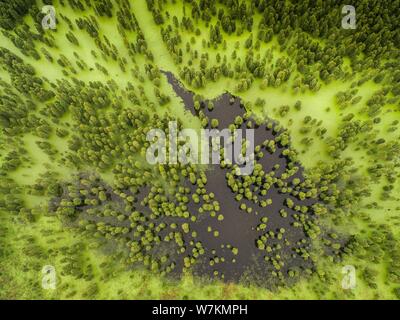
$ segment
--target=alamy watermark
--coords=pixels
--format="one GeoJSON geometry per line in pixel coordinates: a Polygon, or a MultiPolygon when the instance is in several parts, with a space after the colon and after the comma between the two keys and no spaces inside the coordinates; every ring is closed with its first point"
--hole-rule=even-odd
{"type": "Polygon", "coordinates": [[[44,265],[42,269],[42,288],[46,290],[52,290],[56,289],[56,281],[57,283],[56,276],[56,271],[54,266],[50,265],[44,265]]]}
{"type": "Polygon", "coordinates": [[[235,165],[236,175],[249,175],[253,172],[254,166],[254,129],[225,129],[221,130],[215,129],[201,129],[200,133],[194,129],[186,129],[178,130],[178,126],[176,121],[170,121],[168,125],[168,133],[166,134],[164,130],[158,128],[149,130],[146,138],[150,145],[147,149],[146,156],[146,160],[151,164],[177,164],[178,162],[182,164],[220,164],[223,160],[226,165],[235,165]],[[220,143],[223,139],[223,144],[220,143]]]}
{"type": "Polygon", "coordinates": [[[354,6],[350,5],[344,5],[342,8],[342,14],[345,15],[342,19],[341,25],[343,29],[356,29],[356,11],[354,6]]]}
{"type": "Polygon", "coordinates": [[[46,5],[42,7],[41,12],[46,15],[43,18],[41,22],[42,24],[42,28],[45,30],[52,29],[52,30],[56,29],[56,11],[54,7],[55,6],[48,5],[46,5]]]}
{"type": "Polygon", "coordinates": [[[352,265],[346,265],[341,270],[344,275],[342,279],[341,285],[343,289],[347,290],[356,288],[356,270],[354,266],[352,265]]]}

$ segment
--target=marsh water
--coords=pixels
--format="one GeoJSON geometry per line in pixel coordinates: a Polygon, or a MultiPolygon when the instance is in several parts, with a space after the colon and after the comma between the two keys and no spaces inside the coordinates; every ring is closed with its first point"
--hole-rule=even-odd
{"type": "MultiPolygon", "coordinates": [[[[283,227],[286,231],[285,237],[290,245],[284,245],[276,239],[268,239],[270,246],[281,244],[282,249],[279,253],[285,264],[281,271],[287,271],[288,269],[310,267],[309,263],[305,261],[294,252],[295,243],[305,238],[304,230],[293,227],[293,216],[296,212],[285,206],[284,202],[287,197],[291,198],[295,204],[307,206],[311,205],[316,201],[308,199],[302,201],[287,194],[280,193],[276,186],[271,186],[266,196],[257,195],[261,200],[272,199],[272,204],[264,208],[245,198],[239,202],[234,197],[235,195],[228,186],[226,175],[229,169],[224,169],[217,165],[210,165],[207,174],[206,192],[213,192],[220,205],[220,211],[224,216],[224,220],[220,221],[210,218],[201,219],[194,225],[198,234],[198,238],[208,250],[194,269],[200,276],[211,275],[213,271],[217,270],[219,275],[223,274],[225,280],[230,281],[248,280],[263,285],[268,285],[272,283],[271,266],[264,261],[265,251],[258,249],[255,241],[268,230],[275,231],[283,227]],[[215,250],[217,256],[224,257],[225,261],[216,265],[211,268],[208,261],[216,255],[211,254],[211,250],[215,250]],[[268,229],[263,231],[257,231],[256,227],[260,224],[262,217],[268,217],[268,229]],[[242,202],[253,209],[251,213],[241,210],[239,206],[242,202]],[[238,254],[234,256],[225,244],[230,244],[238,249],[238,254]],[[215,237],[206,229],[211,226],[212,230],[219,230],[219,236],[215,237]],[[284,218],[278,213],[283,207],[288,213],[288,217],[284,218]]],[[[237,116],[243,116],[245,109],[240,99],[227,92],[213,100],[214,107],[211,112],[207,107],[208,100],[201,101],[202,110],[207,117],[218,119],[219,123],[218,129],[228,128],[234,121],[237,116]]],[[[287,158],[282,155],[283,147],[277,144],[276,151],[272,153],[264,150],[264,156],[257,161],[266,173],[273,171],[275,176],[280,177],[287,169],[287,158]],[[275,167],[278,163],[279,168],[275,167]]],[[[169,83],[184,103],[185,107],[193,116],[198,116],[194,106],[194,94],[188,90],[169,72],[164,72],[169,83]]],[[[267,139],[273,140],[276,134],[264,124],[254,127],[255,146],[260,145],[267,139]]],[[[295,178],[302,178],[302,169],[300,165],[299,170],[291,177],[288,182],[295,178]]],[[[195,211],[197,207],[190,207],[191,212],[195,211]]],[[[242,129],[247,125],[244,121],[242,129]]]]}

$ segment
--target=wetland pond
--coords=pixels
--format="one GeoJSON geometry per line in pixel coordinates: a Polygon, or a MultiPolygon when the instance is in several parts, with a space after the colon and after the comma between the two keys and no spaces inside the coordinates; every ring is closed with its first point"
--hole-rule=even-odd
{"type": "MultiPolygon", "coordinates": [[[[162,269],[173,278],[179,278],[189,263],[190,271],[199,278],[212,280],[216,278],[229,282],[251,283],[260,286],[272,288],[283,279],[289,279],[288,272],[299,274],[313,265],[304,253],[312,247],[310,239],[306,234],[305,224],[314,219],[312,206],[317,202],[312,196],[299,197],[300,193],[306,194],[310,191],[305,187],[302,166],[290,158],[287,143],[282,144],[280,138],[282,130],[275,127],[275,123],[269,120],[264,123],[257,121],[247,114],[240,99],[227,92],[212,100],[200,101],[200,107],[195,108],[195,96],[178,82],[172,73],[164,72],[169,83],[192,116],[199,117],[218,120],[218,130],[233,125],[238,129],[254,128],[255,164],[253,173],[248,176],[235,175],[233,167],[216,164],[201,167],[200,174],[206,177],[204,184],[201,188],[186,175],[179,176],[179,182],[172,192],[164,185],[157,184],[160,173],[143,184],[133,185],[128,183],[124,189],[109,185],[99,178],[91,178],[89,173],[80,173],[76,183],[65,188],[61,197],[54,200],[51,205],[53,210],[66,204],[70,206],[63,209],[68,215],[76,214],[80,217],[70,224],[83,226],[87,230],[92,230],[98,237],[103,237],[111,253],[114,249],[110,243],[123,243],[129,248],[127,262],[133,268],[145,264],[150,267],[155,260],[168,267],[162,269]],[[95,197],[100,190],[103,194],[101,202],[95,197]],[[237,116],[244,120],[236,123],[237,116]],[[211,101],[213,108],[206,107],[211,101]],[[132,198],[127,204],[126,198],[132,198]],[[183,215],[182,210],[188,214],[183,215]]],[[[204,128],[210,128],[209,120],[204,128]]]]}
{"type": "MultiPolygon", "coordinates": [[[[296,204],[309,207],[316,202],[311,199],[300,200],[290,195],[281,192],[279,187],[273,184],[265,196],[258,194],[260,201],[267,198],[272,200],[272,204],[264,208],[250,200],[244,198],[240,201],[235,200],[235,194],[227,184],[227,168],[222,168],[218,165],[210,165],[210,169],[206,172],[207,178],[206,190],[214,194],[220,205],[220,213],[225,217],[221,222],[216,219],[201,219],[191,227],[196,229],[199,239],[208,250],[209,254],[202,257],[203,262],[193,269],[200,275],[211,274],[217,269],[219,275],[223,274],[226,281],[249,280],[261,285],[270,283],[272,267],[265,260],[265,251],[258,249],[256,243],[257,239],[270,230],[274,232],[283,228],[285,233],[282,239],[272,237],[268,239],[269,246],[273,248],[280,247],[279,254],[285,263],[281,269],[285,271],[289,269],[310,267],[309,263],[295,253],[296,243],[306,238],[302,229],[293,226],[295,211],[285,206],[285,199],[290,198],[296,204]],[[264,230],[256,230],[263,217],[268,218],[268,228],[264,230]],[[225,257],[224,261],[210,267],[209,262],[214,256],[225,257]],[[239,205],[243,202],[252,209],[251,213],[242,210],[239,205]],[[219,237],[214,237],[207,229],[210,225],[213,230],[219,230],[219,237]],[[226,247],[227,243],[239,250],[235,256],[226,247]],[[282,217],[280,213],[281,208],[287,212],[287,217],[282,217]],[[216,254],[211,254],[212,249],[216,254]]],[[[211,111],[206,107],[209,101],[201,101],[202,111],[209,119],[218,119],[219,124],[218,129],[226,128],[235,121],[236,116],[243,116],[245,111],[240,99],[227,92],[212,101],[214,107],[211,111]]],[[[269,152],[264,148],[262,157],[256,160],[266,173],[271,173],[275,177],[280,177],[285,173],[288,163],[287,157],[281,153],[286,149],[277,143],[276,152],[269,152]]],[[[194,106],[194,94],[184,88],[171,72],[164,72],[170,85],[182,100],[187,110],[194,116],[199,116],[194,106]]],[[[266,140],[274,140],[277,134],[265,124],[254,125],[254,134],[255,146],[260,145],[266,140]]],[[[304,180],[301,165],[299,170],[289,178],[289,184],[296,178],[304,180]]],[[[194,211],[198,208],[189,205],[190,212],[194,211]]],[[[242,124],[243,130],[246,126],[247,121],[242,124]]],[[[258,192],[252,184],[252,191],[258,192]]]]}

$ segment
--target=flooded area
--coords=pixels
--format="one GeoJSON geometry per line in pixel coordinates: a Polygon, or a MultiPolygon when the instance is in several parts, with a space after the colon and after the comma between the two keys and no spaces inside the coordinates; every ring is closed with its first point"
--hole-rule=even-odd
{"type": "MultiPolygon", "coordinates": [[[[214,194],[219,203],[224,219],[220,221],[210,218],[203,219],[192,225],[198,233],[198,237],[205,246],[208,253],[215,249],[215,254],[206,254],[203,258],[203,263],[199,263],[195,270],[199,275],[210,274],[217,270],[219,275],[223,274],[225,280],[230,281],[248,280],[262,284],[269,284],[272,270],[270,264],[265,261],[265,251],[259,249],[256,245],[257,239],[268,231],[274,231],[285,228],[285,242],[278,239],[268,239],[269,244],[273,247],[280,244],[281,248],[279,253],[284,263],[282,270],[286,271],[290,268],[305,268],[311,266],[295,253],[296,243],[306,238],[302,229],[293,227],[295,211],[285,206],[285,199],[290,198],[296,204],[304,206],[311,206],[316,201],[308,199],[302,201],[290,195],[282,193],[276,185],[272,185],[265,196],[257,195],[261,199],[271,199],[273,203],[264,208],[248,199],[235,200],[235,195],[228,185],[226,175],[229,170],[218,165],[211,165],[207,173],[206,190],[214,194]],[[223,256],[225,261],[211,268],[208,262],[215,256],[223,256]],[[268,229],[263,231],[256,229],[263,217],[268,218],[268,229]],[[238,253],[234,256],[231,251],[225,248],[227,243],[238,249],[238,253]],[[240,209],[241,202],[252,208],[252,212],[248,213],[240,209]],[[219,237],[213,237],[211,233],[206,231],[208,227],[219,232],[219,237]],[[287,217],[282,217],[279,212],[283,207],[288,214],[287,217]]],[[[207,117],[218,119],[219,123],[218,129],[226,128],[233,123],[236,117],[244,115],[245,109],[239,98],[225,93],[212,101],[214,107],[211,111],[207,109],[208,100],[202,101],[202,110],[207,117]]],[[[282,153],[285,148],[277,144],[275,152],[270,152],[262,147],[264,156],[257,160],[267,174],[273,172],[272,176],[281,177],[287,167],[287,159],[282,153]]],[[[194,94],[184,88],[176,79],[172,73],[164,72],[175,92],[183,101],[187,110],[197,117],[198,113],[194,107],[194,94]]],[[[255,141],[255,146],[260,145],[267,139],[274,141],[276,134],[264,124],[254,125],[255,141]]],[[[288,179],[289,184],[294,178],[302,178],[302,169],[299,165],[299,170],[288,179]]],[[[246,127],[247,120],[241,125],[242,130],[246,127]]],[[[197,209],[189,206],[191,212],[197,209]]],[[[248,121],[256,122],[251,117],[248,121]]]]}
{"type": "MultiPolygon", "coordinates": [[[[179,175],[180,182],[169,190],[169,181],[162,182],[155,176],[143,185],[128,184],[126,189],[117,189],[89,173],[82,173],[76,177],[76,182],[65,188],[62,196],[51,204],[52,209],[59,207],[61,201],[73,204],[78,217],[75,227],[84,220],[83,227],[103,237],[109,252],[115,251],[122,238],[125,248],[142,246],[143,256],[136,262],[129,262],[130,252],[126,249],[128,263],[133,269],[147,259],[147,265],[159,260],[167,267],[169,276],[179,278],[186,268],[187,259],[196,259],[190,266],[191,272],[200,278],[213,279],[217,278],[229,282],[246,282],[272,288],[291,271],[301,272],[307,268],[312,268],[311,262],[301,257],[302,250],[310,247],[310,242],[299,219],[313,219],[311,206],[316,202],[310,198],[301,199],[292,194],[290,190],[308,192],[297,185],[304,180],[302,167],[284,155],[285,148],[276,140],[281,132],[268,122],[260,123],[247,114],[240,98],[225,93],[213,100],[199,101],[201,109],[194,107],[195,95],[183,87],[171,73],[165,73],[176,94],[182,99],[188,112],[197,118],[200,112],[209,119],[218,119],[218,129],[228,128],[239,116],[244,120],[235,127],[244,130],[249,127],[254,128],[254,142],[256,149],[255,166],[257,173],[246,176],[236,175],[232,167],[215,164],[199,167],[196,175],[204,174],[207,180],[201,188],[187,177],[179,175]],[[202,210],[211,203],[217,203],[218,209],[202,210]],[[187,216],[177,214],[182,210],[187,211],[187,216]],[[98,194],[102,193],[102,200],[98,200],[98,194]],[[192,197],[200,194],[197,201],[192,197]],[[207,106],[211,103],[213,107],[209,110],[207,106]],[[182,230],[185,224],[189,230],[182,230]],[[126,198],[131,198],[127,206],[126,198]],[[267,142],[273,142],[272,148],[267,142]],[[288,200],[293,204],[288,207],[288,200]],[[182,202],[183,195],[187,199],[182,202]]],[[[211,128],[209,120],[204,127],[211,128]]]]}

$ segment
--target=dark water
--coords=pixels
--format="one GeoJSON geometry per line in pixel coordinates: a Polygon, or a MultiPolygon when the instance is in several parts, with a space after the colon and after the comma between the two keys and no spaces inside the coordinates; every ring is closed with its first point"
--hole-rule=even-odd
{"type": "MultiPolygon", "coordinates": [[[[228,281],[238,281],[245,278],[262,285],[271,285],[274,281],[271,275],[272,268],[270,264],[264,261],[265,252],[257,248],[255,244],[258,237],[271,230],[275,231],[280,228],[285,228],[284,238],[290,242],[289,246],[277,239],[269,239],[267,245],[273,245],[280,244],[283,248],[274,254],[280,254],[285,265],[281,270],[284,275],[289,268],[303,268],[310,267],[310,263],[305,261],[296,254],[294,249],[299,247],[296,242],[306,237],[302,228],[296,228],[291,225],[295,221],[293,216],[296,212],[285,206],[284,202],[286,198],[291,198],[295,204],[307,206],[314,204],[315,200],[308,199],[301,201],[290,195],[281,193],[278,187],[273,184],[265,197],[258,195],[259,199],[272,199],[272,204],[264,208],[248,200],[235,201],[233,193],[227,184],[226,175],[229,169],[223,169],[218,165],[210,165],[207,175],[208,181],[206,185],[207,192],[213,192],[220,204],[221,212],[225,218],[222,222],[212,218],[204,219],[193,225],[198,233],[198,237],[207,249],[206,254],[203,258],[203,263],[199,263],[194,270],[200,275],[211,275],[216,269],[228,281]],[[210,267],[208,262],[214,255],[210,254],[212,249],[216,250],[217,255],[225,257],[225,262],[210,267]],[[261,217],[268,217],[267,229],[263,231],[256,231],[257,225],[261,223],[261,217]],[[230,244],[238,249],[238,253],[235,257],[229,249],[221,249],[221,244],[230,244]],[[238,208],[242,202],[253,209],[253,213],[248,213],[238,208]],[[219,232],[219,237],[215,238],[207,230],[208,225],[219,232]],[[278,213],[283,207],[288,213],[288,217],[284,218],[278,213]],[[236,262],[232,263],[233,258],[236,262]]],[[[211,112],[207,107],[208,100],[202,101],[202,110],[209,119],[214,118],[219,120],[219,129],[226,128],[232,123],[237,116],[243,116],[245,110],[239,98],[225,93],[213,100],[214,108],[211,112]]],[[[276,151],[272,153],[263,148],[264,156],[256,162],[261,164],[265,173],[274,170],[274,165],[279,164],[280,168],[275,171],[275,176],[279,177],[285,172],[288,160],[282,155],[283,147],[277,144],[276,151]]],[[[199,115],[194,107],[194,94],[183,87],[169,71],[164,73],[175,92],[183,101],[187,110],[195,116],[199,115]]],[[[273,140],[275,136],[272,130],[267,128],[265,123],[255,127],[255,146],[262,144],[266,139],[273,140]]],[[[304,181],[301,167],[297,164],[299,168],[297,173],[289,178],[288,182],[297,177],[304,181]]],[[[189,207],[193,213],[198,208],[189,207]]],[[[241,127],[245,128],[246,122],[241,127]]],[[[250,119],[254,123],[254,119],[250,119]]]]}

